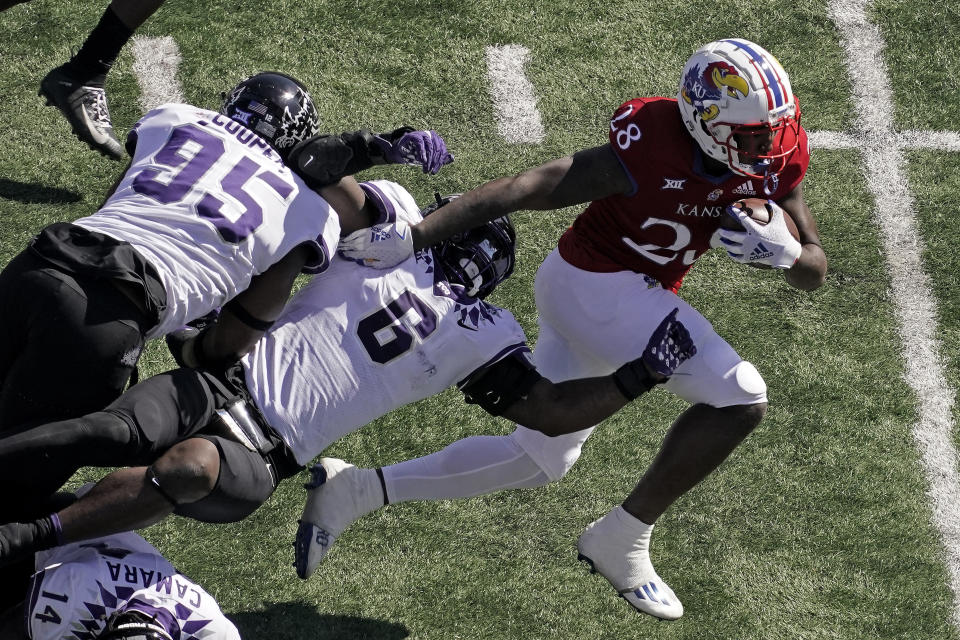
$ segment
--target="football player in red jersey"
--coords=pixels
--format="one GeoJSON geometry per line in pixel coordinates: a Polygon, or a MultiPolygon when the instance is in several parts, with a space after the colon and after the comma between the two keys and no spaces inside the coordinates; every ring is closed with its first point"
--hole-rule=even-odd
{"type": "MultiPolygon", "coordinates": [[[[653,525],[670,505],[714,470],[760,422],[767,408],[766,384],[758,371],[715,332],[709,321],[676,294],[695,260],[712,246],[724,246],[734,261],[782,269],[789,285],[810,291],[823,284],[827,263],[815,222],[802,195],[802,182],[809,160],[807,135],[799,124],[800,112],[786,72],[767,50],[742,38],[711,42],[694,53],[683,70],[677,99],[659,97],[633,99],[619,107],[611,120],[608,143],[481,186],[412,228],[414,245],[421,247],[495,217],[521,210],[550,210],[590,201],[539,269],[535,285],[540,331],[534,357],[540,372],[554,380],[610,374],[626,356],[634,358],[663,314],[676,306],[695,343],[698,353],[679,368],[665,387],[691,404],[672,424],[654,460],[623,504],[588,526],[577,544],[582,559],[590,563],[637,609],[663,619],[678,619],[684,611],[679,599],[655,571],[648,554],[653,525]],[[748,196],[767,197],[776,204],[770,223],[761,227],[728,205],[748,196]],[[720,230],[722,215],[740,216],[745,231],[720,230]],[[785,229],[784,210],[794,219],[799,232],[799,242],[785,229]]],[[[383,474],[402,479],[407,464],[414,483],[397,480],[391,501],[475,495],[506,486],[532,486],[528,479],[538,472],[543,483],[560,479],[575,462],[591,429],[552,439],[520,425],[496,447],[493,439],[461,441],[436,454],[383,469],[383,474]],[[484,448],[483,456],[470,456],[470,446],[484,448]],[[498,473],[482,473],[471,467],[481,465],[498,473]]],[[[344,506],[334,480],[313,491],[330,493],[330,509],[344,506]]],[[[363,256],[370,246],[340,246],[348,255],[363,256]]],[[[386,264],[385,247],[374,249],[386,264]]]]}

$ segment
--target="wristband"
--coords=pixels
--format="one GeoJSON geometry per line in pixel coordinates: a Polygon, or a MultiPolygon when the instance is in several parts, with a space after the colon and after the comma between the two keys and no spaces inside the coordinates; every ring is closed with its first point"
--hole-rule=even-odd
{"type": "Polygon", "coordinates": [[[642,359],[637,359],[623,365],[612,374],[614,382],[622,394],[629,400],[633,400],[651,389],[660,382],[656,380],[651,376],[642,359]]]}

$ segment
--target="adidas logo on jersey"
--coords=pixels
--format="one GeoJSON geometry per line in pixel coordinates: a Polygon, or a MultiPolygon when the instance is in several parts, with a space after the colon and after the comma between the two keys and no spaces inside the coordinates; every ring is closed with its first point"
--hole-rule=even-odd
{"type": "Polygon", "coordinates": [[[771,257],[773,254],[762,242],[758,242],[756,246],[750,255],[750,261],[753,262],[758,261],[762,259],[771,257]]]}
{"type": "Polygon", "coordinates": [[[744,183],[734,189],[733,189],[732,193],[738,195],[756,195],[756,191],[752,183],[752,180],[749,180],[744,183]]]}

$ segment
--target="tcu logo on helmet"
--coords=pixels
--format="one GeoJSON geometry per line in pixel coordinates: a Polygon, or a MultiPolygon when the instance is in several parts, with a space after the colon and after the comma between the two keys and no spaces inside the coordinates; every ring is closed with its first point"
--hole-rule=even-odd
{"type": "Polygon", "coordinates": [[[246,78],[226,95],[221,109],[221,113],[251,129],[264,139],[284,158],[293,146],[315,134],[319,123],[317,111],[313,102],[305,88],[294,78],[278,72],[262,72],[246,78]]]}
{"type": "Polygon", "coordinates": [[[748,95],[749,87],[747,80],[741,76],[736,68],[725,62],[712,62],[704,66],[697,66],[690,69],[685,76],[681,88],[681,94],[684,100],[698,110],[703,121],[709,121],[718,116],[720,111],[716,104],[705,105],[706,102],[719,102],[725,90],[727,96],[739,99],[748,95]]]}
{"type": "Polygon", "coordinates": [[[316,117],[316,112],[305,109],[299,109],[296,114],[292,114],[289,106],[284,108],[279,126],[280,134],[274,140],[275,146],[280,150],[291,148],[301,141],[309,137],[314,133],[317,124],[316,117]]]}

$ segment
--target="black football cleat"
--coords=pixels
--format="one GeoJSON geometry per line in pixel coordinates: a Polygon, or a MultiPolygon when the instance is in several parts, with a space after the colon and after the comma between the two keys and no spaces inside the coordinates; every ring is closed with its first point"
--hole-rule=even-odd
{"type": "Polygon", "coordinates": [[[124,156],[123,148],[114,134],[107,105],[105,91],[102,87],[86,86],[72,79],[61,67],[53,68],[42,80],[38,94],[46,99],[46,105],[57,107],[68,120],[75,135],[93,149],[114,160],[121,160],[124,156]]]}

